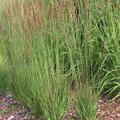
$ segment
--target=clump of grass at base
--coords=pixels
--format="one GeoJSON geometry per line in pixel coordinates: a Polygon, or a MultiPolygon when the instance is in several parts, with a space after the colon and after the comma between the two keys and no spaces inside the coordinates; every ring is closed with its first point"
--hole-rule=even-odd
{"type": "Polygon", "coordinates": [[[81,119],[84,120],[96,120],[97,106],[98,100],[97,96],[95,92],[94,93],[92,89],[94,88],[84,87],[86,88],[80,89],[80,91],[78,91],[78,94],[76,100],[77,98],[77,106],[76,104],[77,108],[77,112],[81,119]]]}
{"type": "Polygon", "coordinates": [[[7,79],[7,72],[6,68],[5,61],[2,56],[1,51],[2,51],[1,48],[1,42],[0,45],[0,94],[2,94],[8,90],[8,85],[9,81],[7,79]]]}
{"type": "Polygon", "coordinates": [[[6,79],[6,74],[7,76],[5,69],[1,67],[0,68],[0,94],[2,94],[8,90],[8,81],[6,79]]]}
{"type": "MultiPolygon", "coordinates": [[[[65,60],[64,55],[66,54],[65,49],[63,38],[61,35],[62,26],[56,22],[51,21],[47,15],[49,13],[45,13],[44,6],[42,6],[44,2],[41,3],[32,1],[33,2],[27,3],[28,2],[17,4],[20,6],[17,8],[11,5],[7,8],[8,12],[11,7],[14,7],[10,11],[9,15],[11,15],[10,17],[6,15],[8,15],[7,10],[3,12],[4,19],[3,24],[3,30],[2,32],[6,31],[6,36],[2,35],[2,39],[4,46],[6,49],[6,57],[9,68],[10,89],[12,93],[12,95],[22,103],[30,108],[31,111],[37,116],[44,115],[45,119],[50,120],[61,120],[65,112],[66,112],[69,94],[69,86],[68,82],[66,78],[64,62],[65,60]],[[44,16],[37,16],[34,17],[33,12],[36,14],[39,12],[44,16]],[[19,9],[19,17],[16,13],[14,9],[19,9]],[[7,19],[11,23],[11,24],[7,23],[7,19]],[[30,16],[32,20],[29,20],[30,16]],[[41,22],[42,18],[44,21],[41,22]],[[41,17],[39,18],[34,18],[36,17],[41,17]],[[13,19],[14,23],[12,21],[13,19]]],[[[59,18],[54,18],[57,19],[59,18]]]]}

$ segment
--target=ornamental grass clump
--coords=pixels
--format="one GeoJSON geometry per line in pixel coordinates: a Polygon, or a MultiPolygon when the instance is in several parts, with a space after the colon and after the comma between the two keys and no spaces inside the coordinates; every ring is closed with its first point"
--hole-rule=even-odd
{"type": "Polygon", "coordinates": [[[85,88],[82,87],[78,93],[77,96],[77,102],[76,100],[77,104],[77,112],[81,119],[84,120],[96,120],[97,107],[98,97],[97,98],[95,91],[94,93],[93,88],[91,88],[88,86],[85,87],[84,85],[85,88]]]}
{"type": "MultiPolygon", "coordinates": [[[[43,2],[38,1],[38,2],[33,1],[27,2],[23,2],[13,1],[13,3],[8,5],[7,7],[3,9],[2,34],[2,41],[6,50],[6,56],[9,67],[10,90],[11,90],[13,96],[31,109],[32,112],[38,116],[44,115],[45,118],[49,120],[61,120],[63,116],[66,111],[68,100],[69,91],[69,87],[68,82],[66,78],[66,73],[64,65],[65,63],[65,59],[64,57],[66,53],[64,43],[62,35],[61,37],[63,27],[63,23],[58,24],[59,19],[56,14],[54,17],[53,8],[48,8],[48,12],[45,11],[46,4],[43,2]],[[49,11],[51,15],[50,19],[48,15],[49,11]],[[53,23],[52,18],[56,21],[53,23]],[[5,31],[5,36],[4,34],[5,31]]],[[[62,16],[62,13],[56,13],[59,14],[62,16]]],[[[55,4],[58,5],[58,3],[55,4]]]]}
{"type": "MultiPolygon", "coordinates": [[[[65,113],[67,109],[69,98],[69,92],[79,90],[77,106],[82,106],[83,102],[83,108],[86,107],[84,111],[82,116],[87,119],[90,117],[91,119],[95,119],[95,115],[96,107],[91,106],[95,104],[91,101],[95,101],[96,105],[97,97],[103,92],[105,92],[112,96],[119,96],[119,77],[120,79],[119,72],[120,46],[119,42],[120,26],[119,6],[118,2],[108,1],[103,0],[101,1],[96,1],[92,0],[88,2],[87,0],[70,1],[48,0],[41,1],[39,0],[30,0],[26,1],[22,0],[12,0],[10,3],[3,6],[0,16],[0,39],[4,53],[4,59],[6,60],[7,70],[7,74],[9,82],[10,89],[13,96],[31,109],[32,112],[38,116],[44,115],[45,119],[52,120],[61,120],[65,113]],[[80,89],[81,84],[84,85],[95,86],[91,88],[88,88],[90,92],[80,89]],[[87,103],[91,110],[94,115],[92,116],[89,110],[86,105],[87,103]],[[83,115],[85,111],[89,111],[87,116],[83,115]],[[95,95],[95,99],[90,97],[95,95]],[[81,94],[83,96],[80,98],[81,94]],[[83,100],[86,98],[86,101],[83,100]],[[95,93],[92,91],[96,91],[95,93]]],[[[82,108],[78,107],[79,115],[82,114],[82,108]]]]}

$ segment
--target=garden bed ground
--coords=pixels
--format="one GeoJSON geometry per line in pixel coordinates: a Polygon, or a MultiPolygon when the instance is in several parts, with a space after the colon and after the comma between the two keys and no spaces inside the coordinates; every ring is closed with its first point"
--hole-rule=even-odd
{"type": "MultiPolygon", "coordinates": [[[[35,118],[35,116],[31,114],[31,112],[26,108],[20,104],[20,103],[13,99],[10,93],[9,93],[5,96],[0,95],[0,120],[44,120],[44,118],[35,118]]],[[[98,102],[98,109],[99,107],[97,114],[97,119],[100,120],[120,120],[120,98],[118,99],[113,101],[101,99],[98,102]]],[[[70,109],[64,118],[64,120],[80,120],[76,114],[75,108],[74,107],[70,107],[70,109]]]]}

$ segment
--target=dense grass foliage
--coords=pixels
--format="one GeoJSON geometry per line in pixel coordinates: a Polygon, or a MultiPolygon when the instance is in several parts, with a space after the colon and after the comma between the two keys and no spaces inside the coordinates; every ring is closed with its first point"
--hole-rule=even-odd
{"type": "Polygon", "coordinates": [[[89,86],[84,86],[84,88],[82,87],[78,93],[77,98],[77,112],[79,116],[80,116],[82,120],[96,120],[96,116],[97,108],[98,97],[95,92],[92,91],[94,91],[92,87],[91,89],[89,86]]]}
{"type": "Polygon", "coordinates": [[[3,49],[2,46],[1,41],[0,43],[0,94],[1,94],[5,93],[8,89],[8,83],[9,83],[6,76],[7,72],[6,65],[5,61],[3,57],[3,53],[4,53],[2,49],[3,49]]]}
{"type": "Polygon", "coordinates": [[[120,87],[120,17],[119,13],[120,9],[119,1],[93,0],[89,1],[85,0],[78,0],[75,4],[75,1],[70,1],[66,0],[62,1],[52,0],[46,0],[42,1],[38,0],[30,0],[26,1],[12,0],[10,3],[3,7],[1,12],[0,27],[0,38],[3,50],[4,57],[7,62],[8,73],[7,74],[9,78],[10,89],[14,97],[30,108],[32,112],[38,116],[44,115],[47,120],[61,120],[65,113],[67,109],[69,101],[70,94],[69,93],[74,90],[78,93],[76,97],[77,101],[76,104],[78,113],[83,120],[94,120],[97,109],[97,100],[101,92],[105,92],[109,95],[115,97],[120,95],[119,91],[120,87]],[[86,91],[83,86],[87,86],[91,90],[86,91]]]}
{"type": "Polygon", "coordinates": [[[2,94],[6,91],[8,86],[6,85],[8,85],[8,81],[6,79],[6,70],[4,65],[3,64],[2,60],[2,56],[0,56],[0,94],[2,94]]]}

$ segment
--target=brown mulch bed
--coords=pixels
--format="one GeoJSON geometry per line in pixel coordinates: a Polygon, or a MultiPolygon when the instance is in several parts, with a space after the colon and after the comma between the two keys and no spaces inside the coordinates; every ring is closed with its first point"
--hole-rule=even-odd
{"type": "Polygon", "coordinates": [[[0,96],[0,120],[41,120],[36,118],[35,117],[35,116],[31,114],[29,110],[20,104],[20,103],[13,99],[10,93],[9,93],[5,96],[0,96]]]}
{"type": "MultiPolygon", "coordinates": [[[[5,96],[1,96],[0,94],[0,120],[44,120],[43,118],[39,119],[35,118],[35,116],[31,114],[29,110],[20,104],[20,103],[13,99],[10,93],[9,93],[5,96]]],[[[99,107],[97,114],[97,120],[120,120],[120,98],[112,101],[108,100],[106,101],[102,99],[101,98],[98,102],[98,109],[99,107]]],[[[70,108],[66,114],[66,115],[64,119],[65,120],[80,120],[80,119],[76,114],[76,112],[75,107],[70,107],[70,108]]]]}
{"type": "Polygon", "coordinates": [[[98,120],[120,120],[120,98],[118,99],[110,101],[111,100],[109,100],[105,102],[103,100],[99,100],[98,109],[99,107],[97,114],[97,116],[98,120]]]}

